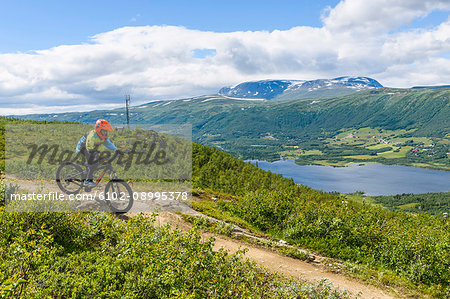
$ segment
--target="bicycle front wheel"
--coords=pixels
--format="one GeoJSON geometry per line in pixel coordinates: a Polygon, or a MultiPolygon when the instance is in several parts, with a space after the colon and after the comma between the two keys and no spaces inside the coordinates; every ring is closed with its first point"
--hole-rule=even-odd
{"type": "Polygon", "coordinates": [[[113,179],[106,184],[105,191],[105,197],[106,201],[113,212],[120,213],[124,213],[128,212],[131,208],[133,204],[133,193],[131,187],[125,181],[118,179],[113,179]]]}
{"type": "Polygon", "coordinates": [[[78,193],[81,189],[83,185],[84,176],[85,174],[81,166],[75,163],[67,161],[61,164],[58,168],[56,172],[56,181],[58,186],[64,193],[69,194],[74,194],[78,193]]]}

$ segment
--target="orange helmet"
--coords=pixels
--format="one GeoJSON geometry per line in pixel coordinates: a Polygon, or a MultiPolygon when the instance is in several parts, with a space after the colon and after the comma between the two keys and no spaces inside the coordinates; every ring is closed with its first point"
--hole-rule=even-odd
{"type": "Polygon", "coordinates": [[[107,131],[112,131],[114,130],[108,121],[107,121],[103,119],[98,119],[95,124],[94,129],[99,137],[103,140],[106,140],[107,136],[107,131]]]}

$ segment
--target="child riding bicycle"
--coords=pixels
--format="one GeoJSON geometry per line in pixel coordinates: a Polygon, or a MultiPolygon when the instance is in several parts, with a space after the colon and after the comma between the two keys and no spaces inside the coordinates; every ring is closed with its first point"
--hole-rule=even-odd
{"type": "Polygon", "coordinates": [[[109,122],[103,119],[98,119],[95,124],[94,129],[82,136],[79,141],[76,147],[76,153],[82,153],[85,157],[88,164],[88,172],[84,185],[89,187],[93,187],[97,185],[93,180],[93,175],[98,167],[100,154],[97,148],[102,144],[108,149],[112,151],[117,151],[116,146],[112,143],[108,137],[108,132],[115,131],[109,123],[109,122]]]}

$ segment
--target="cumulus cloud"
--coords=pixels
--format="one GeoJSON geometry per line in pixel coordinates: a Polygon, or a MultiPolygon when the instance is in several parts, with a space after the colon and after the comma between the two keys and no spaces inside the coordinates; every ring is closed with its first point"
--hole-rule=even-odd
{"type": "Polygon", "coordinates": [[[450,64],[450,59],[444,55],[450,51],[450,19],[433,28],[395,32],[397,27],[410,23],[414,18],[423,17],[437,9],[443,10],[450,9],[449,1],[425,0],[374,0],[370,1],[346,0],[324,13],[322,27],[297,27],[287,30],[220,33],[187,29],[179,26],[153,26],[125,27],[93,36],[89,43],[77,45],[65,45],[29,53],[0,54],[0,105],[2,114],[9,114],[19,107],[23,113],[47,111],[51,107],[52,111],[84,110],[111,107],[123,102],[123,95],[131,93],[134,103],[160,99],[169,99],[215,93],[220,87],[244,81],[270,78],[299,79],[327,78],[344,75],[360,75],[371,76],[388,86],[404,87],[429,84],[448,84],[450,64]],[[203,49],[208,49],[208,55],[197,55],[203,49]]]}
{"type": "Polygon", "coordinates": [[[395,29],[402,25],[407,24],[416,18],[420,17],[424,17],[434,10],[450,10],[450,2],[447,0],[377,0],[373,1],[355,0],[343,0],[334,9],[328,8],[322,18],[326,27],[336,32],[352,32],[358,34],[362,32],[370,33],[377,32],[383,32],[395,29]]]}

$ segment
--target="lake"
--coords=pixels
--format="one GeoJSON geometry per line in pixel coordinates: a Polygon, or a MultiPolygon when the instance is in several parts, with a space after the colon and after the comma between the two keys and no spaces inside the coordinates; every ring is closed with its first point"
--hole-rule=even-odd
{"type": "Polygon", "coordinates": [[[358,166],[360,164],[353,164],[347,167],[335,167],[311,165],[299,165],[295,164],[294,160],[286,159],[288,160],[281,160],[270,163],[266,161],[250,160],[250,162],[254,164],[258,163],[258,167],[262,169],[281,174],[285,177],[289,178],[293,178],[295,183],[306,185],[318,190],[322,190],[327,192],[336,191],[342,193],[350,193],[358,191],[363,191],[368,195],[392,195],[406,193],[416,193],[443,192],[450,191],[450,172],[396,165],[386,165],[375,163],[369,163],[358,166]]]}

